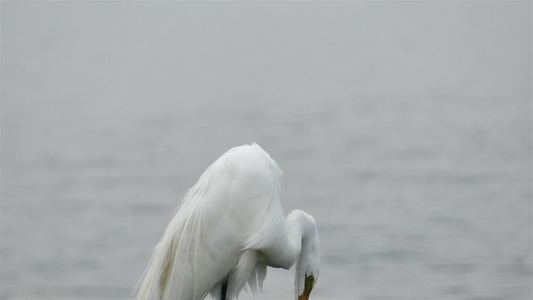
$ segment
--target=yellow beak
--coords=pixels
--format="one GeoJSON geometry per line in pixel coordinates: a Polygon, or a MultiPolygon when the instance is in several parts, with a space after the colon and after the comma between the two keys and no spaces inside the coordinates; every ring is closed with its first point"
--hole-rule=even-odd
{"type": "Polygon", "coordinates": [[[306,295],[305,291],[303,294],[298,297],[298,300],[308,300],[309,298],[309,294],[306,295]]]}

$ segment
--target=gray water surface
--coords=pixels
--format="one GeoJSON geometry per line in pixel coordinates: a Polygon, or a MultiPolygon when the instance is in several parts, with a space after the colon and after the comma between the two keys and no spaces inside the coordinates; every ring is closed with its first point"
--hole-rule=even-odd
{"type": "MultiPolygon", "coordinates": [[[[322,266],[313,299],[532,299],[532,57],[531,2],[253,2],[2,2],[1,18],[1,299],[125,299],[140,277],[174,209],[207,166],[231,147],[255,141],[273,156],[285,173],[282,195],[285,212],[298,208],[313,214],[318,223],[322,248],[322,266]]],[[[293,299],[293,271],[269,269],[261,298],[293,299]]]]}

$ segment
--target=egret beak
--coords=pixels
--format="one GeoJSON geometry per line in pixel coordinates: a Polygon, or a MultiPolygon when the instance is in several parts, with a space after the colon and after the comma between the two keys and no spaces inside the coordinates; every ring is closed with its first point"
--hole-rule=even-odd
{"type": "Polygon", "coordinates": [[[308,300],[312,289],[312,283],[309,283],[309,280],[308,283],[306,285],[302,294],[298,296],[298,300],[308,300]]]}
{"type": "Polygon", "coordinates": [[[305,294],[300,295],[298,298],[298,300],[308,300],[309,298],[309,294],[303,293],[305,294]]]}

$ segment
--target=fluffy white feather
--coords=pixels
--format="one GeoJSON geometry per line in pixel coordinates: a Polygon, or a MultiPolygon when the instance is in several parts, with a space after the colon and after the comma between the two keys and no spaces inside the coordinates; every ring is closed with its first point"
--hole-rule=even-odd
{"type": "Polygon", "coordinates": [[[253,292],[261,289],[267,266],[290,268],[298,258],[302,247],[302,235],[310,225],[316,235],[316,226],[304,218],[296,218],[289,223],[285,220],[279,197],[282,172],[273,159],[255,143],[233,148],[224,154],[211,165],[188,192],[173,216],[153,254],[152,258],[138,285],[138,299],[203,299],[209,293],[218,300],[221,296],[223,282],[227,281],[226,299],[235,299],[247,283],[253,292]]]}

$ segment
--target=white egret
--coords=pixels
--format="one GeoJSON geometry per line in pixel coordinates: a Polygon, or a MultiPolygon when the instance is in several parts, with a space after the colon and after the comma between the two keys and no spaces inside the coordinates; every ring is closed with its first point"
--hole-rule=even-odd
{"type": "Polygon", "coordinates": [[[230,149],[207,168],[196,184],[189,190],[174,214],[154,252],[153,256],[138,285],[137,299],[176,299],[197,300],[205,298],[209,293],[214,299],[229,300],[237,297],[246,284],[254,293],[262,288],[267,266],[289,269],[296,261],[295,276],[295,293],[298,300],[307,299],[318,278],[320,261],[319,239],[315,222],[312,216],[300,210],[293,210],[285,219],[279,197],[282,172],[274,160],[255,143],[230,149]]]}

